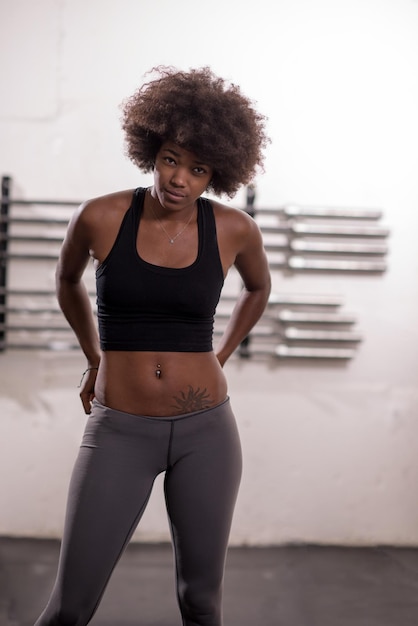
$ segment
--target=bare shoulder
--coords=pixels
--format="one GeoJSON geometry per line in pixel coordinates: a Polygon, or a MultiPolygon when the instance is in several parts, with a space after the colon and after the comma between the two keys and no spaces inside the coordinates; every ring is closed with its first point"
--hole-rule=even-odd
{"type": "Polygon", "coordinates": [[[235,208],[235,207],[211,200],[216,221],[217,227],[224,228],[237,234],[242,236],[249,235],[253,232],[259,230],[257,225],[253,218],[244,210],[235,208]]]}
{"type": "Polygon", "coordinates": [[[254,219],[243,210],[211,200],[211,204],[215,215],[218,246],[225,276],[231,266],[235,265],[250,284],[249,273],[245,266],[265,266],[266,263],[262,237],[260,230],[254,219]]]}
{"type": "Polygon", "coordinates": [[[125,214],[131,204],[134,190],[125,190],[90,199],[82,203],[73,215],[68,228],[65,241],[65,247],[69,249],[79,249],[80,253],[87,253],[100,262],[106,257],[116,237],[125,214]]]}
{"type": "Polygon", "coordinates": [[[90,199],[81,204],[76,213],[76,218],[86,225],[96,225],[100,226],[104,221],[108,223],[114,220],[118,220],[127,210],[131,203],[134,190],[132,189],[112,193],[90,199]]]}
{"type": "Polygon", "coordinates": [[[254,243],[261,243],[261,235],[260,230],[254,219],[247,213],[243,210],[211,200],[216,221],[218,237],[225,237],[235,240],[239,248],[252,241],[254,243]]]}

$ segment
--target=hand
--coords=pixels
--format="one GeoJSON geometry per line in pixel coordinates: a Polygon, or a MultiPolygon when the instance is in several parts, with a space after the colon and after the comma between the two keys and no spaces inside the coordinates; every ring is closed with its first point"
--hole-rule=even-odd
{"type": "Polygon", "coordinates": [[[84,411],[87,415],[91,413],[91,404],[95,396],[94,389],[97,376],[98,368],[88,368],[83,374],[83,376],[79,386],[80,386],[81,390],[79,395],[83,406],[84,411]]]}

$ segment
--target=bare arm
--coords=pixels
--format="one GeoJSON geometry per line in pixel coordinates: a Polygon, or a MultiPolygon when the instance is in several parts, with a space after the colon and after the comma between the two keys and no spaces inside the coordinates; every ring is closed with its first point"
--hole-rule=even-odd
{"type": "Polygon", "coordinates": [[[249,220],[246,234],[242,246],[237,255],[234,264],[243,280],[244,287],[234,307],[231,317],[216,349],[217,358],[222,366],[248,334],[260,318],[267,303],[271,288],[271,281],[269,269],[260,231],[255,222],[249,220]]]}
{"type": "MultiPolygon", "coordinates": [[[[61,249],[56,271],[56,291],[59,304],[64,314],[75,334],[87,360],[87,368],[97,368],[100,361],[101,354],[98,334],[90,301],[87,290],[82,278],[85,269],[90,258],[89,251],[88,223],[81,207],[70,222],[64,242],[61,249]]],[[[87,372],[82,385],[80,395],[85,412],[90,413],[90,403],[94,396],[94,384],[98,370],[92,369],[87,372]]]]}

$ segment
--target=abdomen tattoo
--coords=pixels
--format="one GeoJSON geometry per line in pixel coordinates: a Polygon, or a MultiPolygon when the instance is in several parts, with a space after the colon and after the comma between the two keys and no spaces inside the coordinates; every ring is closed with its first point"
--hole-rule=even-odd
{"type": "Polygon", "coordinates": [[[194,389],[189,385],[187,394],[181,390],[179,395],[174,397],[175,405],[174,403],[173,408],[177,409],[182,413],[186,413],[210,408],[213,404],[209,394],[206,388],[202,390],[200,388],[194,389]]]}

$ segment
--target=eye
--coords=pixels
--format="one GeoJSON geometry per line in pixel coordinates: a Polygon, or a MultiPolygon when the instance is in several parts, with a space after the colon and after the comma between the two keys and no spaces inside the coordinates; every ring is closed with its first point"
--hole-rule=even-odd
{"type": "Polygon", "coordinates": [[[193,170],[196,174],[203,175],[207,173],[206,169],[202,167],[195,167],[193,170]]]}
{"type": "Polygon", "coordinates": [[[162,158],[165,160],[163,161],[167,162],[167,164],[171,165],[175,165],[175,160],[170,156],[166,156],[162,158]]]}

